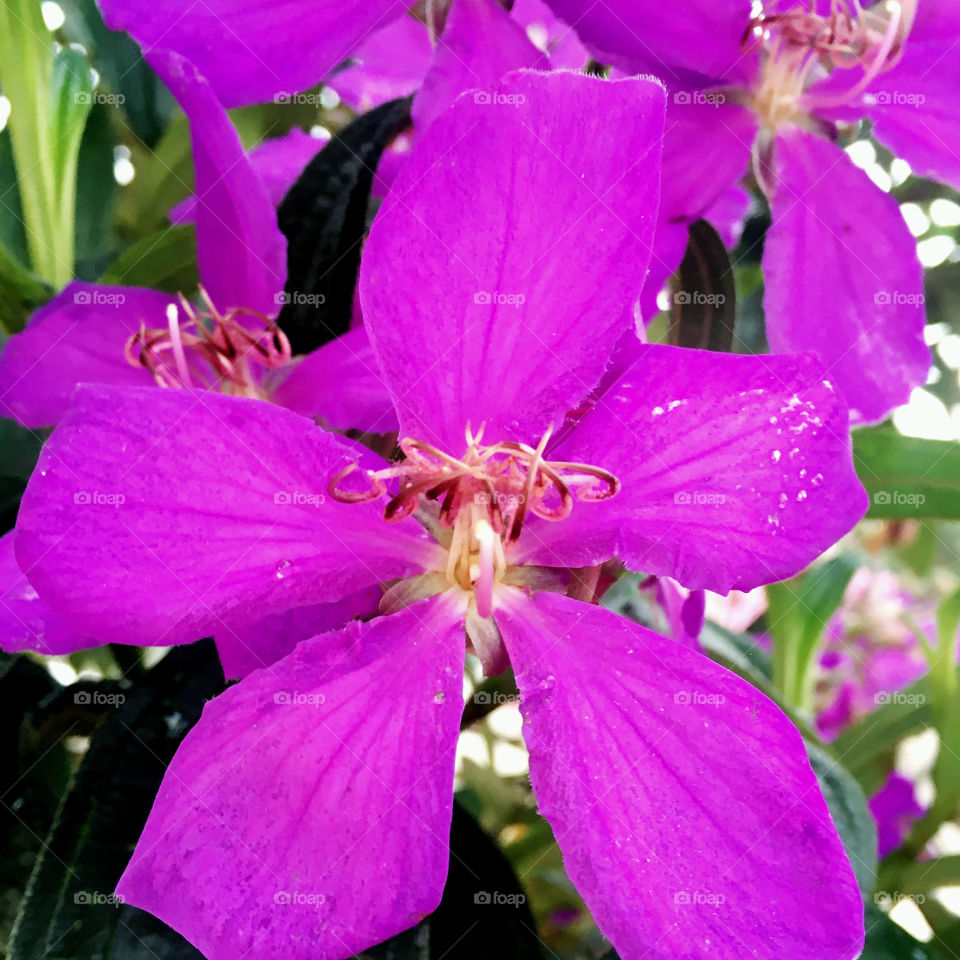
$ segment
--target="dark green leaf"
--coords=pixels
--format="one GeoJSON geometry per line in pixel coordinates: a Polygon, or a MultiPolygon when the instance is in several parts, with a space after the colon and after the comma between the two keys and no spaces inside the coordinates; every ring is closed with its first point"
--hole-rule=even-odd
{"type": "Polygon", "coordinates": [[[848,557],[837,557],[792,580],[767,586],[768,603],[767,620],[774,642],[774,679],[790,704],[805,708],[810,691],[810,672],[817,644],[825,626],[842,601],[844,592],[855,569],[855,564],[848,557]]]}
{"type": "Polygon", "coordinates": [[[22,427],[14,421],[0,417],[0,450],[4,451],[0,463],[0,534],[11,528],[16,518],[20,498],[36,463],[42,444],[42,435],[22,427]]]}
{"type": "Polygon", "coordinates": [[[867,805],[866,797],[853,777],[824,750],[807,740],[806,745],[809,758],[861,889],[865,897],[872,893],[876,877],[876,863],[877,840],[875,823],[867,805]]]}
{"type": "Polygon", "coordinates": [[[108,254],[112,241],[113,203],[117,186],[113,173],[115,136],[110,117],[110,108],[101,103],[95,103],[89,115],[80,145],[77,166],[77,190],[75,227],[77,259],[77,274],[83,279],[94,280],[100,271],[99,266],[108,254]]]}
{"type": "Polygon", "coordinates": [[[191,292],[197,287],[197,280],[195,227],[191,224],[167,227],[139,241],[122,254],[106,271],[99,280],[104,283],[141,286],[165,291],[170,293],[191,292]]]}
{"type": "Polygon", "coordinates": [[[68,791],[37,864],[13,934],[9,960],[199,960],[200,953],[153,916],[114,901],[113,891],[143,826],[165,769],[184,735],[197,720],[204,702],[224,688],[222,674],[212,641],[173,650],[128,693],[125,701],[110,712],[94,734],[88,751],[68,791]]]}
{"type": "Polygon", "coordinates": [[[865,917],[866,937],[866,944],[860,960],[942,960],[941,954],[928,944],[920,943],[873,904],[868,904],[865,917]]]}
{"type": "Polygon", "coordinates": [[[673,285],[674,289],[670,312],[669,342],[679,346],[726,352],[731,352],[736,314],[736,295],[733,269],[729,255],[720,236],[710,223],[701,219],[690,225],[687,248],[673,285]]]}
{"type": "Polygon", "coordinates": [[[540,960],[541,954],[534,922],[523,890],[509,862],[491,838],[458,802],[454,807],[451,835],[451,856],[449,872],[441,904],[430,918],[430,960],[454,956],[459,960],[489,960],[491,940],[497,944],[497,955],[500,960],[540,960]]]}
{"type": "Polygon", "coordinates": [[[830,746],[831,751],[854,777],[869,796],[880,789],[892,767],[895,746],[905,737],[917,733],[930,726],[933,719],[929,701],[928,683],[925,677],[888,698],[886,702],[842,732],[830,746]]]}
{"type": "Polygon", "coordinates": [[[160,137],[173,106],[173,99],[141,55],[139,47],[127,34],[107,29],[94,0],[64,0],[61,4],[67,19],[64,30],[71,39],[80,43],[87,49],[107,88],[116,96],[117,103],[121,106],[138,138],[149,146],[153,146],[160,137]]]}
{"type": "Polygon", "coordinates": [[[853,434],[854,458],[857,473],[870,497],[868,516],[880,518],[929,518],[960,519],[960,443],[904,437],[890,426],[857,429],[853,434]]]}
{"type": "Polygon", "coordinates": [[[287,335],[295,353],[307,353],[349,329],[362,243],[367,227],[369,202],[374,173],[385,148],[409,123],[410,97],[388,102],[359,117],[329,142],[311,161],[281,203],[278,213],[280,227],[288,241],[288,273],[285,302],[277,322],[287,335]]]}
{"type": "Polygon", "coordinates": [[[69,773],[67,753],[55,743],[50,743],[39,714],[42,705],[60,687],[44,668],[24,655],[12,656],[0,653],[0,952],[4,952],[29,873],[54,816],[69,773]]]}

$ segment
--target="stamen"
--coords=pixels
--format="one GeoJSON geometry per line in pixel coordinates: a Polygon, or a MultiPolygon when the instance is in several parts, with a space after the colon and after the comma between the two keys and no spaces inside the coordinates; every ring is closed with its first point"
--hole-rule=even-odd
{"type": "Polygon", "coordinates": [[[829,14],[818,14],[811,3],[807,9],[796,9],[783,13],[764,12],[750,20],[741,43],[747,53],[759,49],[763,60],[760,82],[751,95],[751,103],[771,131],[801,115],[846,105],[858,98],[879,74],[892,68],[899,60],[914,17],[917,0],[892,0],[865,10],[858,0],[833,0],[829,14]],[[859,79],[844,88],[820,92],[809,92],[835,69],[862,68],[859,79]]]}
{"type": "Polygon", "coordinates": [[[561,521],[571,514],[575,501],[596,502],[617,495],[621,485],[610,471],[584,463],[547,461],[545,455],[553,430],[546,431],[536,448],[523,443],[503,441],[483,446],[483,424],[475,434],[469,425],[465,429],[466,451],[460,460],[423,441],[407,437],[399,444],[405,460],[379,471],[365,470],[366,487],[352,489],[344,482],[361,468],[353,462],[329,480],[329,495],[344,504],[374,501],[395,487],[384,509],[384,520],[397,523],[421,507],[438,539],[443,528],[453,529],[447,547],[446,577],[449,583],[474,592],[479,615],[486,618],[492,610],[494,587],[507,571],[506,548],[518,539],[528,514],[550,521],[561,521]]]}
{"type": "Polygon", "coordinates": [[[258,398],[264,394],[250,364],[272,370],[292,361],[292,352],[289,341],[273,320],[255,311],[239,308],[220,313],[202,286],[198,291],[204,307],[198,312],[181,294],[179,310],[173,302],[166,308],[167,328],[160,330],[147,329],[145,325],[125,344],[125,357],[131,365],[144,367],[159,385],[165,387],[219,387],[230,393],[258,398]],[[248,317],[264,327],[260,332],[247,328],[255,325],[241,323],[239,319],[248,317]],[[205,368],[211,374],[205,383],[201,377],[205,368]],[[180,310],[187,318],[181,321],[180,310]]]}

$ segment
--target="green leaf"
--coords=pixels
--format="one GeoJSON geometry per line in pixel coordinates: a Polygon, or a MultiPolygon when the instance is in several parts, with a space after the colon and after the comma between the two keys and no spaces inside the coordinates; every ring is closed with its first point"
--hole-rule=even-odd
{"type": "Polygon", "coordinates": [[[854,563],[847,557],[839,557],[811,569],[798,578],[767,586],[768,603],[767,620],[774,642],[774,680],[789,703],[801,709],[808,708],[811,691],[810,674],[818,641],[827,622],[842,602],[844,592],[855,569],[854,563]]]}
{"type": "Polygon", "coordinates": [[[873,904],[868,904],[865,917],[866,939],[865,948],[859,960],[943,960],[942,955],[931,946],[918,941],[893,921],[873,904]]]}
{"type": "Polygon", "coordinates": [[[817,777],[832,817],[842,841],[862,892],[866,896],[872,893],[876,879],[877,865],[876,859],[877,841],[876,826],[868,807],[866,797],[854,778],[832,757],[821,747],[807,741],[806,746],[811,765],[817,777]]]}
{"type": "Polygon", "coordinates": [[[105,272],[100,278],[101,283],[141,286],[165,291],[170,293],[191,292],[196,288],[198,281],[195,230],[193,224],[167,227],[139,241],[123,253],[105,272]]]}
{"type": "Polygon", "coordinates": [[[42,666],[25,656],[0,654],[0,828],[0,954],[4,954],[15,917],[30,871],[54,816],[69,773],[67,752],[47,736],[48,725],[44,712],[46,702],[60,687],[42,666]]]}
{"type": "Polygon", "coordinates": [[[670,313],[669,342],[675,345],[731,353],[736,315],[736,292],[733,269],[728,251],[716,230],[708,221],[701,219],[690,225],[686,252],[672,284],[673,292],[670,313]]]}
{"type": "Polygon", "coordinates": [[[137,138],[149,146],[153,146],[163,132],[173,105],[172,98],[142,56],[138,45],[125,33],[108,30],[94,0],[62,0],[61,4],[67,19],[64,29],[71,39],[82,44],[88,51],[106,87],[113,91],[114,98],[126,115],[137,138]]]}
{"type": "Polygon", "coordinates": [[[887,702],[845,730],[830,746],[831,751],[855,778],[869,796],[880,789],[892,767],[895,746],[905,737],[920,732],[933,724],[933,713],[931,709],[928,679],[924,676],[910,686],[887,698],[887,702]]]}
{"type": "Polygon", "coordinates": [[[75,229],[77,257],[77,273],[82,279],[94,280],[99,273],[114,244],[113,233],[113,206],[118,184],[113,176],[114,152],[116,137],[111,120],[111,108],[99,102],[94,104],[84,130],[77,162],[77,192],[75,229]]]}
{"type": "Polygon", "coordinates": [[[860,429],[853,432],[854,459],[857,473],[870,497],[869,518],[931,518],[960,519],[960,443],[904,437],[889,425],[860,429]]]}
{"type": "Polygon", "coordinates": [[[153,916],[113,900],[113,891],[143,826],[165,769],[184,735],[197,720],[204,702],[222,690],[223,679],[214,645],[209,641],[173,650],[135,686],[127,692],[125,701],[111,711],[98,729],[66,795],[35,869],[14,930],[9,960],[38,960],[42,957],[63,960],[201,960],[200,953],[153,916]]]}

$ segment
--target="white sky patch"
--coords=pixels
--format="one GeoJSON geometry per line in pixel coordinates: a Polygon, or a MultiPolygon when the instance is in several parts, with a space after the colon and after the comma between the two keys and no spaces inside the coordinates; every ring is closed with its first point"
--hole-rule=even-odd
{"type": "Polygon", "coordinates": [[[41,5],[41,11],[44,22],[48,30],[52,32],[58,30],[65,22],[66,17],[63,10],[60,5],[52,0],[45,0],[41,5]]]}
{"type": "Polygon", "coordinates": [[[114,150],[114,156],[113,175],[115,180],[119,185],[124,186],[128,185],[134,178],[135,174],[135,169],[131,159],[131,155],[129,149],[123,145],[119,145],[114,150]]]}
{"type": "Polygon", "coordinates": [[[912,171],[908,162],[900,158],[894,158],[891,164],[890,173],[894,186],[899,186],[905,182],[910,176],[912,171]]]}
{"type": "Polygon", "coordinates": [[[945,198],[940,198],[933,200],[930,206],[930,217],[937,226],[944,227],[951,227],[960,226],[960,205],[953,201],[945,198]]]}
{"type": "Polygon", "coordinates": [[[867,168],[871,165],[876,163],[876,150],[873,144],[868,140],[859,140],[846,147],[846,151],[855,165],[863,169],[867,168]]]}
{"type": "Polygon", "coordinates": [[[893,423],[903,435],[927,439],[957,441],[960,437],[955,420],[942,402],[923,388],[915,388],[912,393],[909,402],[893,412],[893,423]]]}
{"type": "Polygon", "coordinates": [[[341,97],[335,90],[329,87],[323,87],[320,94],[320,101],[323,108],[328,110],[336,108],[341,102],[341,97]]]}
{"type": "Polygon", "coordinates": [[[11,105],[9,100],[6,96],[0,95],[0,133],[5,129],[9,119],[11,111],[11,105]]]}
{"type": "Polygon", "coordinates": [[[917,250],[920,260],[924,267],[929,268],[938,266],[947,260],[957,247],[956,241],[951,236],[937,235],[918,242],[917,250]]]}
{"type": "Polygon", "coordinates": [[[930,219],[920,206],[915,203],[909,202],[900,205],[900,210],[912,234],[916,237],[921,237],[930,229],[930,219]]]}

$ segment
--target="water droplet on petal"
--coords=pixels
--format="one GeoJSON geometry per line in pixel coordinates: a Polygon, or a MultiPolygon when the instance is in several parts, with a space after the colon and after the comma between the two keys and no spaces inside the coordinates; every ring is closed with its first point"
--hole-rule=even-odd
{"type": "Polygon", "coordinates": [[[292,565],[290,560],[282,560],[277,564],[275,573],[278,580],[283,580],[289,572],[292,565]]]}
{"type": "Polygon", "coordinates": [[[435,703],[440,704],[444,703],[446,698],[444,691],[438,691],[434,694],[433,699],[435,703]]]}

